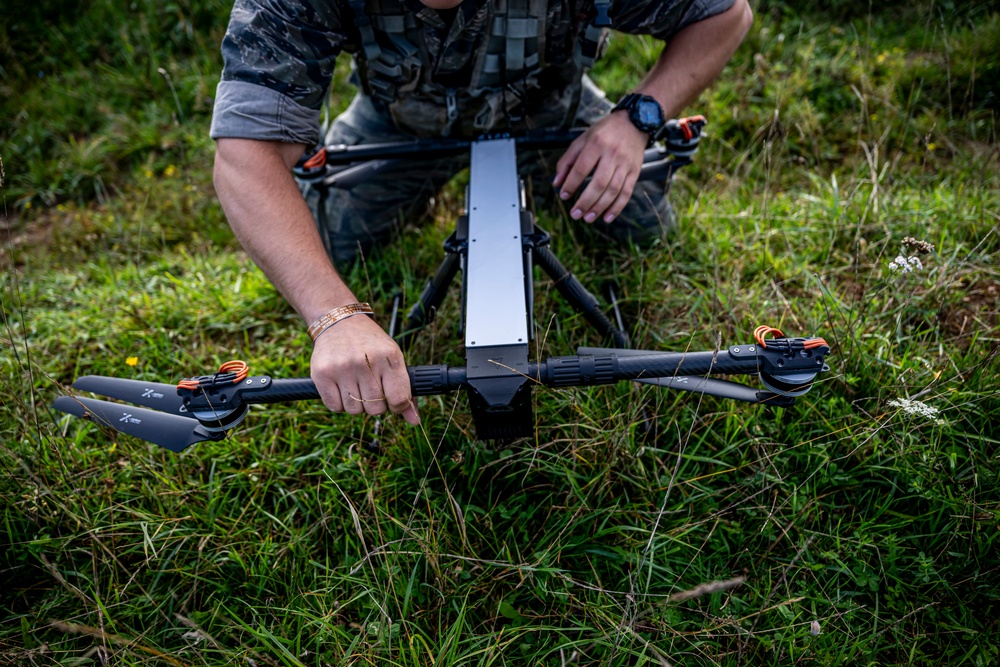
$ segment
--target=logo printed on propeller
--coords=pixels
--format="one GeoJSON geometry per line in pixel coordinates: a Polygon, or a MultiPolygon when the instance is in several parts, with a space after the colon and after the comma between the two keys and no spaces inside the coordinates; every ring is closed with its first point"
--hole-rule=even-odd
{"type": "Polygon", "coordinates": [[[145,389],[141,396],[145,398],[152,397],[150,398],[155,398],[159,399],[164,397],[164,394],[156,391],[155,389],[145,389]]]}
{"type": "Polygon", "coordinates": [[[123,413],[123,417],[119,419],[119,422],[122,422],[134,424],[141,424],[141,420],[133,417],[131,413],[123,413]]]}

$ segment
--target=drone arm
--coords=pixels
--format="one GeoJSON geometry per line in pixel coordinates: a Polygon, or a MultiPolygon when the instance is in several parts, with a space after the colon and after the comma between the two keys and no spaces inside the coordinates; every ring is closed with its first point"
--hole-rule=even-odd
{"type": "MultiPolygon", "coordinates": [[[[353,145],[333,145],[321,147],[313,154],[305,154],[291,170],[297,180],[322,186],[348,189],[367,180],[404,160],[423,160],[449,157],[465,153],[470,149],[472,141],[452,138],[423,138],[401,142],[353,145]]],[[[665,180],[681,167],[691,162],[691,157],[697,148],[705,122],[703,117],[697,116],[690,119],[675,119],[667,123],[664,145],[648,148],[644,154],[644,164],[638,180],[665,180]],[[687,133],[676,128],[688,128],[687,133]]],[[[583,133],[582,127],[568,130],[534,130],[514,138],[520,150],[540,150],[564,148],[583,133]]]]}
{"type": "MultiPolygon", "coordinates": [[[[734,346],[724,350],[680,353],[580,348],[580,355],[549,358],[537,363],[527,363],[523,371],[486,359],[483,364],[495,364],[498,372],[489,378],[503,383],[521,376],[549,387],[593,386],[631,380],[754,403],[788,405],[808,390],[818,374],[829,369],[823,362],[830,349],[822,339],[772,339],[765,347],[759,335],[757,345],[734,346]],[[739,384],[708,377],[713,374],[758,374],[768,391],[757,391],[739,384]]],[[[82,379],[79,388],[166,409],[166,413],[93,399],[63,396],[55,401],[53,408],[81,417],[87,416],[116,430],[137,436],[176,452],[203,440],[216,440],[244,420],[251,404],[283,403],[320,398],[314,382],[308,378],[274,379],[268,376],[248,376],[243,362],[228,362],[217,374],[183,380],[177,389],[178,401],[163,403],[149,392],[167,395],[166,386],[94,376],[82,379]]],[[[470,385],[467,368],[443,365],[407,366],[412,396],[444,394],[470,385]]]]}
{"type": "MultiPolygon", "coordinates": [[[[238,402],[246,404],[274,404],[318,399],[320,396],[312,379],[308,378],[293,378],[275,379],[264,375],[247,378],[245,385],[240,385],[238,402]]],[[[441,394],[460,389],[466,385],[466,369],[461,367],[450,367],[445,365],[407,366],[412,390],[415,396],[421,396],[441,394]]],[[[191,392],[188,409],[206,409],[210,406],[201,406],[201,392],[191,392]]],[[[213,396],[206,400],[217,407],[221,404],[217,397],[213,396]]],[[[234,400],[230,396],[229,403],[234,400]]]]}
{"type": "Polygon", "coordinates": [[[244,399],[250,403],[259,403],[263,404],[293,402],[303,400],[312,400],[320,398],[314,382],[308,378],[289,378],[287,379],[269,379],[269,387],[260,393],[244,394],[244,399]]]}
{"type": "MultiPolygon", "coordinates": [[[[714,351],[691,353],[650,353],[642,355],[619,356],[614,353],[595,355],[552,357],[537,363],[530,363],[528,375],[544,385],[555,387],[586,386],[613,383],[622,380],[671,376],[680,374],[701,375],[709,372],[731,374],[756,372],[755,362],[713,364],[714,351]]],[[[267,376],[248,377],[244,384],[239,385],[239,401],[243,403],[267,404],[319,399],[314,382],[308,378],[273,379],[267,376]]],[[[442,394],[463,388],[467,383],[467,370],[463,367],[453,367],[442,365],[411,366],[407,367],[413,396],[422,396],[442,394]]],[[[192,392],[189,409],[203,409],[199,402],[199,392],[192,392]]],[[[219,397],[207,401],[219,406],[219,397]]]]}
{"type": "Polygon", "coordinates": [[[727,375],[755,374],[758,369],[756,357],[741,358],[735,357],[724,351],[699,351],[683,353],[654,353],[647,355],[624,355],[619,358],[619,363],[624,379],[634,379],[686,375],[722,374],[727,375]]]}
{"type": "MultiPolygon", "coordinates": [[[[825,370],[824,357],[830,350],[821,339],[781,339],[773,341],[765,348],[752,345],[733,346],[726,349],[688,352],[663,352],[580,347],[577,355],[550,358],[528,364],[526,375],[543,385],[553,387],[591,386],[627,380],[652,380],[658,378],[703,377],[710,375],[759,375],[791,393],[798,387],[807,386],[818,373],[825,370]]],[[[184,403],[191,410],[217,409],[227,403],[277,403],[320,398],[315,386],[310,378],[274,379],[267,376],[253,376],[228,389],[188,391],[184,403]]],[[[407,366],[412,394],[416,396],[443,394],[463,388],[468,384],[467,368],[444,365],[407,366]]],[[[497,363],[498,370],[505,367],[497,363]]]]}
{"type": "MultiPolygon", "coordinates": [[[[697,376],[712,374],[754,374],[758,372],[756,357],[734,358],[724,350],[682,353],[648,352],[631,351],[627,354],[609,351],[604,353],[554,357],[528,365],[528,375],[544,385],[554,387],[588,386],[648,378],[669,377],[682,375],[697,376]]],[[[318,399],[319,395],[312,380],[307,378],[273,379],[263,376],[249,378],[240,392],[242,402],[266,404],[318,399]]],[[[464,367],[441,365],[408,366],[407,370],[414,396],[443,394],[463,388],[467,383],[467,373],[464,367]]]]}

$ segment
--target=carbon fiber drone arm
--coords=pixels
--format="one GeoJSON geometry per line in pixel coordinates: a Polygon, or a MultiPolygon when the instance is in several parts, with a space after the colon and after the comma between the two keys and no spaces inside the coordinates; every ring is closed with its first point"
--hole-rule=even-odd
{"type": "MultiPolygon", "coordinates": [[[[782,338],[760,345],[733,346],[725,350],[678,353],[594,348],[581,348],[581,355],[554,357],[528,364],[526,378],[548,387],[592,386],[631,380],[751,402],[770,402],[785,406],[808,389],[819,373],[829,370],[824,361],[830,349],[822,339],[782,338]],[[758,392],[746,386],[707,377],[711,375],[756,375],[772,391],[758,392]]],[[[266,404],[318,399],[319,395],[311,378],[274,379],[268,376],[218,374],[182,380],[180,387],[171,392],[168,385],[97,376],[84,376],[73,387],[155,408],[151,410],[103,400],[64,396],[53,403],[53,408],[135,436],[176,452],[198,442],[220,439],[247,416],[251,404],[266,404]]],[[[442,365],[409,366],[408,370],[414,397],[447,393],[470,386],[467,368],[442,365]]],[[[494,361],[494,380],[522,376],[517,370],[494,361]]]]}
{"type": "MultiPolygon", "coordinates": [[[[791,338],[770,341],[766,349],[754,344],[734,346],[718,351],[664,352],[633,350],[611,350],[603,348],[580,348],[580,355],[553,357],[528,365],[528,376],[544,386],[556,387],[591,386],[625,381],[683,376],[732,375],[761,375],[767,383],[780,383],[797,386],[808,386],[820,372],[827,370],[824,360],[830,349],[825,345],[806,347],[808,341],[817,339],[791,338]]],[[[182,392],[182,402],[192,412],[235,402],[267,404],[317,399],[319,395],[312,380],[307,378],[275,379],[265,376],[248,377],[242,384],[217,390],[182,392]]],[[[423,396],[447,393],[463,388],[467,382],[466,368],[443,365],[408,366],[413,396],[423,396]]]]}

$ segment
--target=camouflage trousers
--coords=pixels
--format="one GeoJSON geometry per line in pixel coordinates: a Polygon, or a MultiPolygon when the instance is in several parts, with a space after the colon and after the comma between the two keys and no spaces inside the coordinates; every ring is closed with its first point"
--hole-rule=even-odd
{"type": "MultiPolygon", "coordinates": [[[[327,251],[335,265],[344,267],[358,257],[386,243],[405,225],[417,223],[427,214],[429,201],[457,172],[468,166],[468,156],[404,163],[348,190],[335,188],[321,189],[309,184],[302,184],[302,192],[315,218],[327,251]]],[[[637,182],[632,198],[620,216],[611,224],[593,223],[594,229],[623,245],[647,246],[675,227],[675,215],[667,197],[668,183],[637,182]]],[[[345,112],[333,121],[326,134],[325,143],[352,145],[412,140],[412,136],[399,132],[387,117],[379,113],[367,97],[358,94],[345,112]]],[[[519,172],[529,183],[537,205],[553,204],[558,201],[551,182],[561,151],[532,151],[519,155],[519,172]]],[[[587,127],[611,111],[614,104],[585,76],[574,127],[587,127]]]]}

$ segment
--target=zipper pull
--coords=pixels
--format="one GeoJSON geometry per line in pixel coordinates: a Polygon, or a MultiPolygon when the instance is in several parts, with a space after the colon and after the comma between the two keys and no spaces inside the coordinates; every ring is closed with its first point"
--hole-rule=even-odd
{"type": "Polygon", "coordinates": [[[446,103],[447,117],[449,121],[455,121],[458,117],[458,109],[455,89],[448,89],[446,93],[446,103]]]}

